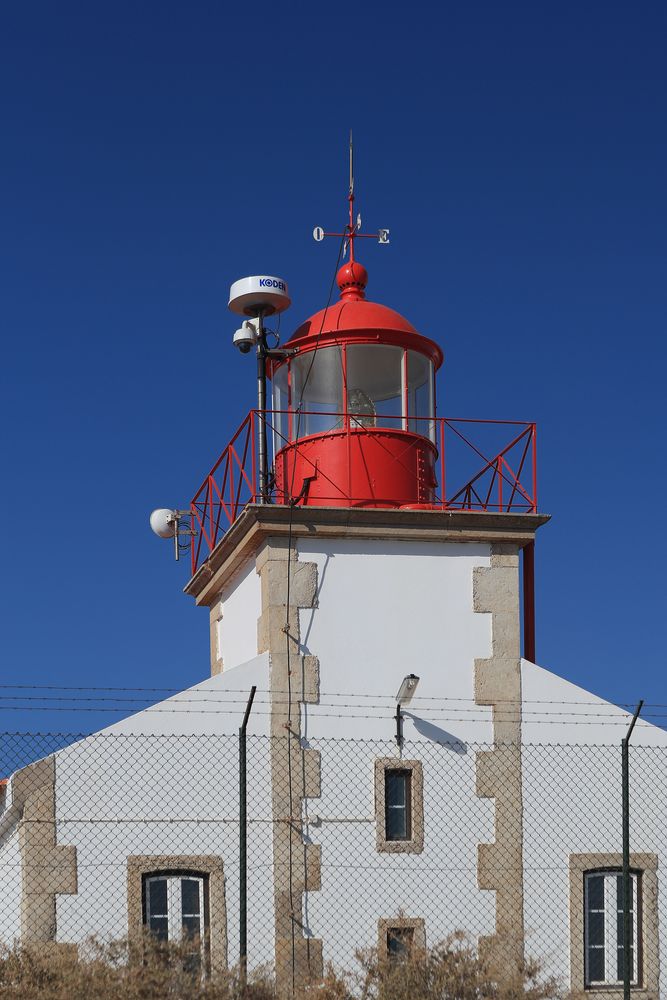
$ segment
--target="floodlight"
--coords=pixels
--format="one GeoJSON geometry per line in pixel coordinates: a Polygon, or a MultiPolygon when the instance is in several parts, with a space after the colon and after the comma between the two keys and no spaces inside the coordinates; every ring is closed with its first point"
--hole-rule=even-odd
{"type": "Polygon", "coordinates": [[[416,675],[411,673],[405,677],[401,684],[396,697],[397,704],[406,704],[412,699],[418,684],[420,678],[416,675]]]}

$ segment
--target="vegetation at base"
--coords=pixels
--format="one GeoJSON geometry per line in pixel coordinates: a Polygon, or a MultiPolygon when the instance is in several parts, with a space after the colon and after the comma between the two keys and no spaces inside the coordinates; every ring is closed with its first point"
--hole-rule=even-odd
{"type": "MultiPolygon", "coordinates": [[[[262,970],[250,974],[247,986],[241,983],[238,969],[203,976],[193,969],[193,946],[167,945],[148,938],[143,943],[140,959],[125,941],[105,944],[92,939],[82,946],[46,945],[6,949],[0,953],[0,1000],[287,1000],[277,992],[270,971],[262,970]]],[[[459,931],[429,950],[416,952],[408,958],[392,960],[380,957],[375,949],[357,953],[358,968],[344,973],[329,966],[323,980],[296,991],[295,1000],[470,1000],[564,1000],[555,980],[544,980],[538,964],[528,962],[520,972],[495,972],[481,959],[471,938],[459,931]]]]}

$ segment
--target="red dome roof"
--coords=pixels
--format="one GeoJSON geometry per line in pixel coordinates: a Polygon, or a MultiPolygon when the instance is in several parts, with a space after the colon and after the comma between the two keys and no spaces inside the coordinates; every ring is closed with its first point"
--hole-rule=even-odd
{"type": "Polygon", "coordinates": [[[341,299],[327,308],[319,311],[303,323],[294,333],[285,346],[306,350],[311,349],[315,342],[319,345],[340,342],[341,339],[392,344],[414,349],[431,357],[436,367],[442,365],[443,353],[438,344],[420,334],[407,319],[391,308],[365,299],[364,292],[367,276],[365,268],[357,262],[343,264],[338,273],[338,283],[341,290],[341,299]]]}
{"type": "Polygon", "coordinates": [[[317,336],[324,333],[360,330],[391,330],[419,336],[416,329],[402,316],[396,311],[381,304],[365,300],[357,300],[339,301],[313,315],[300,326],[290,338],[290,342],[308,336],[317,336]]]}

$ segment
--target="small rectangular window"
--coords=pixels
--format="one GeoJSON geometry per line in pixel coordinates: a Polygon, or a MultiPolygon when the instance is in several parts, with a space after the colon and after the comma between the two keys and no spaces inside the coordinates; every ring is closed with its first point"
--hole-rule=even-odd
{"type": "Polygon", "coordinates": [[[385,832],[387,841],[406,841],[411,839],[411,828],[412,824],[411,809],[411,771],[406,769],[393,769],[387,768],[385,772],[385,832]]]}
{"type": "Polygon", "coordinates": [[[424,847],[423,769],[421,761],[393,757],[376,759],[374,765],[374,777],[376,833],[376,850],[389,853],[421,853],[424,847]]]}

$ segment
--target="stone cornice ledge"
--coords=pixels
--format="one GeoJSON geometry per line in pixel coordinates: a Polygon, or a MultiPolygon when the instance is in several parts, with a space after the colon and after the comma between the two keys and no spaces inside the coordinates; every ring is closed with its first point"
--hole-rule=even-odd
{"type": "MultiPolygon", "coordinates": [[[[419,510],[365,508],[295,507],[292,511],[291,531],[294,538],[304,537],[386,538],[389,534],[395,539],[414,541],[455,541],[492,543],[512,542],[522,547],[534,539],[536,530],[550,519],[550,515],[540,514],[491,513],[475,511],[419,510]]],[[[207,605],[213,601],[223,585],[247,558],[256,551],[266,536],[286,536],[290,529],[290,507],[282,505],[253,505],[247,506],[184,588],[185,593],[195,598],[197,604],[207,605]]]]}

